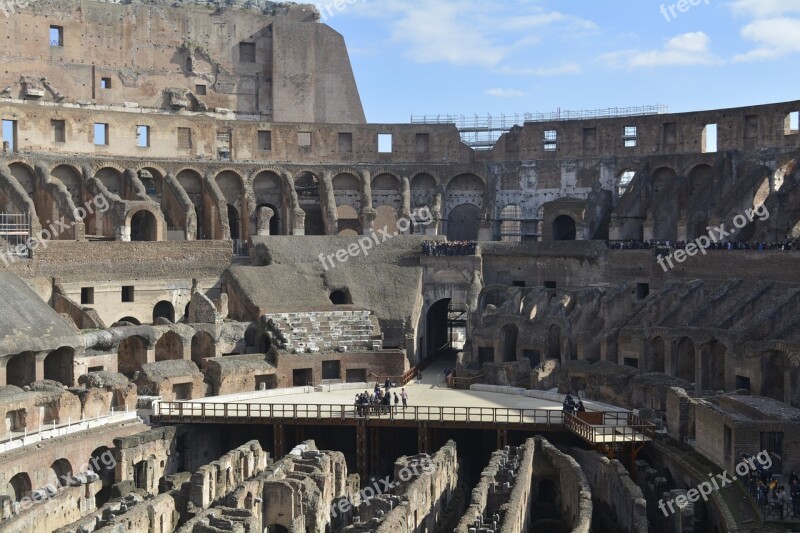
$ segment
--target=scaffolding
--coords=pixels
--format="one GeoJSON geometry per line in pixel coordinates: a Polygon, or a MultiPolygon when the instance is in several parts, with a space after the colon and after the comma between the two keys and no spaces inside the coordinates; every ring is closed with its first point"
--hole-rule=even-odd
{"type": "Polygon", "coordinates": [[[668,112],[668,107],[660,104],[647,106],[573,111],[559,109],[553,112],[545,113],[526,113],[522,114],[478,115],[471,116],[455,114],[423,115],[411,115],[411,124],[440,125],[453,124],[459,131],[463,142],[474,149],[481,150],[487,150],[493,147],[501,135],[508,132],[515,126],[523,126],[527,123],[554,122],[576,120],[586,120],[642,116],[664,114],[668,112]]]}
{"type": "Polygon", "coordinates": [[[27,256],[28,254],[27,243],[31,235],[31,219],[28,213],[19,214],[7,213],[0,213],[0,249],[5,248],[8,255],[27,256]]]}

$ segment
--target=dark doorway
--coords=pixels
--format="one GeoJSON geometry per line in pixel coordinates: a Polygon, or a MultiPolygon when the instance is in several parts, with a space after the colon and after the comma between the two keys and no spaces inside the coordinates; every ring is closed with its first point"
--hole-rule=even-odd
{"type": "Polygon", "coordinates": [[[575,220],[571,217],[567,215],[562,215],[553,220],[553,241],[573,241],[577,239],[577,234],[575,220]]]}
{"type": "Polygon", "coordinates": [[[313,382],[313,374],[312,369],[309,368],[305,369],[293,369],[293,381],[292,386],[297,387],[301,387],[311,385],[313,382]]]}
{"type": "Polygon", "coordinates": [[[150,211],[142,210],[133,215],[131,222],[131,240],[138,242],[152,242],[157,241],[157,224],[155,216],[150,211]]]}
{"type": "Polygon", "coordinates": [[[336,360],[337,361],[322,361],[322,379],[325,380],[337,380],[337,381],[341,379],[341,366],[340,361],[336,360]]]}
{"type": "Polygon", "coordinates": [[[160,301],[162,302],[157,303],[153,311],[153,321],[154,325],[158,318],[164,318],[174,323],[175,313],[173,305],[169,302],[165,301],[160,301]]]}
{"type": "Polygon", "coordinates": [[[230,236],[232,240],[238,240],[241,238],[240,223],[239,214],[236,208],[232,205],[228,204],[227,208],[228,216],[228,220],[230,231],[230,236]]]}

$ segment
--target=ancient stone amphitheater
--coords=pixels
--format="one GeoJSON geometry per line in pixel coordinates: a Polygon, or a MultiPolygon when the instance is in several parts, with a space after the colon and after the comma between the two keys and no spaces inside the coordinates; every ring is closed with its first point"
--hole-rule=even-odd
{"type": "Polygon", "coordinates": [[[0,176],[0,409],[0,532],[505,532],[673,532],[786,531],[799,521],[756,502],[751,478],[761,462],[782,485],[800,465],[800,239],[800,101],[680,114],[637,108],[577,117],[531,117],[483,147],[469,144],[455,123],[368,124],[365,118],[343,37],[324,24],[314,6],[269,2],[39,0],[3,3],[0,176]],[[390,405],[360,401],[389,385],[390,405]],[[702,491],[726,472],[738,479],[702,491]],[[568,393],[586,410],[563,410],[568,393]]]}

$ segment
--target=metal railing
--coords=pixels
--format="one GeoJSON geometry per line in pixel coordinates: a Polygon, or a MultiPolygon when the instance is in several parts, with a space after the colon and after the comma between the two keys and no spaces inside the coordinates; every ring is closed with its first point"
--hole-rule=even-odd
{"type": "Polygon", "coordinates": [[[301,404],[204,403],[188,402],[160,402],[154,405],[153,416],[157,416],[162,421],[179,421],[184,422],[225,419],[270,420],[337,420],[344,421],[358,418],[409,421],[498,424],[510,424],[552,426],[562,426],[562,411],[543,409],[468,407],[410,406],[405,409],[399,406],[365,405],[301,404]]]}
{"type": "Polygon", "coordinates": [[[645,442],[653,439],[655,432],[655,425],[649,422],[644,421],[631,413],[625,412],[595,412],[575,414],[564,412],[564,426],[588,442],[599,444],[620,444],[636,442],[645,442]]]}
{"type": "Polygon", "coordinates": [[[450,376],[447,378],[447,382],[448,388],[457,389],[469,389],[472,384],[480,383],[485,377],[484,373],[478,375],[470,377],[458,377],[450,376]]]}

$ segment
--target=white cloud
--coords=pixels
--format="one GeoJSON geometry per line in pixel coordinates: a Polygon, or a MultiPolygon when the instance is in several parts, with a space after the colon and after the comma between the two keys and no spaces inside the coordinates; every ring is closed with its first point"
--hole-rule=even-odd
{"type": "Polygon", "coordinates": [[[797,0],[734,0],[730,5],[735,13],[742,15],[758,18],[762,18],[779,16],[790,13],[800,13],[800,2],[797,0]]]}
{"type": "Polygon", "coordinates": [[[518,68],[506,66],[499,67],[494,71],[499,74],[527,76],[548,77],[567,75],[574,75],[579,74],[583,71],[578,64],[573,63],[569,63],[555,67],[526,67],[518,68]]]}
{"type": "Polygon", "coordinates": [[[597,26],[591,21],[575,16],[534,6],[527,0],[510,0],[494,3],[477,0],[384,0],[380,2],[367,1],[356,3],[350,8],[354,14],[382,20],[387,28],[390,41],[401,46],[406,57],[419,64],[446,63],[459,66],[477,66],[487,68],[496,68],[508,62],[514,54],[526,53],[543,42],[545,35],[549,44],[562,37],[573,39],[597,30],[597,26]]]}
{"type": "Polygon", "coordinates": [[[635,50],[623,50],[602,55],[600,59],[610,66],[618,68],[649,68],[675,66],[709,65],[720,61],[712,54],[710,48],[711,40],[708,35],[703,32],[694,32],[682,34],[668,40],[662,49],[645,51],[635,50]]]}
{"type": "Polygon", "coordinates": [[[486,90],[487,95],[496,97],[505,98],[511,98],[522,97],[527,96],[527,93],[515,89],[497,88],[486,90]]]}
{"type": "Polygon", "coordinates": [[[741,31],[741,35],[745,39],[756,43],[756,48],[744,54],[736,56],[734,60],[738,62],[765,60],[773,59],[800,52],[800,19],[786,18],[774,18],[770,19],[757,20],[745,26],[741,31]]]}

